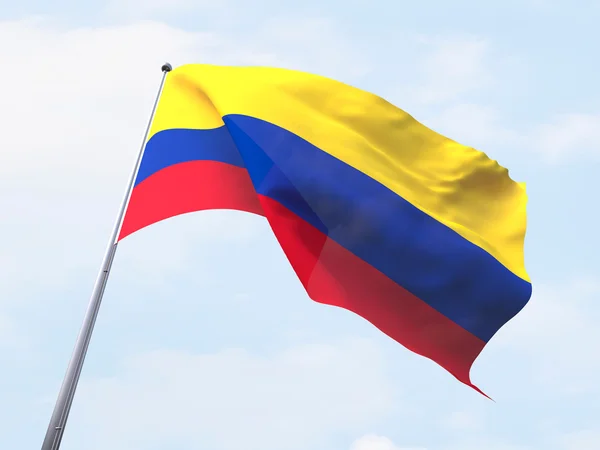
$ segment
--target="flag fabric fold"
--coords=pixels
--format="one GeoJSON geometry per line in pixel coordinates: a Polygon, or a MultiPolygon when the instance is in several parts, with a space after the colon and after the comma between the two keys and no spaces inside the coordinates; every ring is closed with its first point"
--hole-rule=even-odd
{"type": "Polygon", "coordinates": [[[531,295],[531,284],[524,266],[524,245],[527,195],[523,184],[512,181],[507,170],[481,152],[441,136],[383,99],[335,80],[301,72],[274,68],[183,65],[167,75],[119,235],[119,240],[151,224],[180,214],[211,209],[233,209],[264,216],[311,299],[355,312],[407,348],[440,364],[460,381],[476,389],[469,376],[472,364],[492,336],[524,307],[531,295]]]}

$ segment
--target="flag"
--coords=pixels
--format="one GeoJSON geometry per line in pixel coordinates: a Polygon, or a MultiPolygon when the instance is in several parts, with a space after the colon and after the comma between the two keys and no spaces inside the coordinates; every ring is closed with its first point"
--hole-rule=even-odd
{"type": "Polygon", "coordinates": [[[439,135],[382,98],[334,80],[312,74],[276,68],[184,65],[167,74],[119,235],[120,240],[142,228],[177,215],[202,210],[227,209],[244,211],[264,216],[310,298],[321,303],[341,307],[358,314],[405,347],[438,363],[463,383],[480,391],[470,380],[471,365],[495,333],[524,307],[531,295],[531,284],[523,264],[527,198],[524,185],[511,180],[507,170],[483,153],[439,135]]]}

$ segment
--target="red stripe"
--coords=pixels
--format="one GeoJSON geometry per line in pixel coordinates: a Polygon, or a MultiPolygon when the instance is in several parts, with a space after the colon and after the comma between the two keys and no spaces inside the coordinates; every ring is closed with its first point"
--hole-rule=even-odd
{"type": "Polygon", "coordinates": [[[433,360],[451,373],[460,381],[483,393],[471,383],[469,374],[472,364],[483,348],[485,343],[453,322],[407,291],[384,275],[275,201],[265,196],[259,196],[262,207],[279,242],[310,297],[317,302],[345,308],[368,320],[383,332],[409,349],[433,360]]]}
{"type": "Polygon", "coordinates": [[[167,218],[196,211],[218,209],[239,210],[264,215],[251,181],[246,169],[219,162],[209,161],[191,161],[170,166],[157,172],[139,184],[133,189],[125,218],[119,236],[120,240],[138,230],[167,218]]]}

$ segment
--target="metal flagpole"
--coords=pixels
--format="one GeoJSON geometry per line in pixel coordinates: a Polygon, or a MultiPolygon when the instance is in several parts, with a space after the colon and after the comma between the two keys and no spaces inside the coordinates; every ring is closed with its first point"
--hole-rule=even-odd
{"type": "Polygon", "coordinates": [[[71,357],[42,446],[42,450],[58,450],[60,445],[79,379],[105,288],[118,243],[118,235],[137,173],[140,165],[145,145],[163,87],[167,73],[171,71],[173,66],[166,62],[161,69],[163,73],[159,89],[145,133],[144,138],[119,211],[99,274],[96,281],[86,314],[71,357]]]}

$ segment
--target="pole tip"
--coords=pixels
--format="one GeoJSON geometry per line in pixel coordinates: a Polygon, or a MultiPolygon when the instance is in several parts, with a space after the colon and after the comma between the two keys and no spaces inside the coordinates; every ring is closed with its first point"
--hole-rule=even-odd
{"type": "Polygon", "coordinates": [[[172,68],[171,64],[167,62],[168,63],[163,64],[161,68],[161,71],[166,73],[171,71],[172,69],[172,68]]]}

